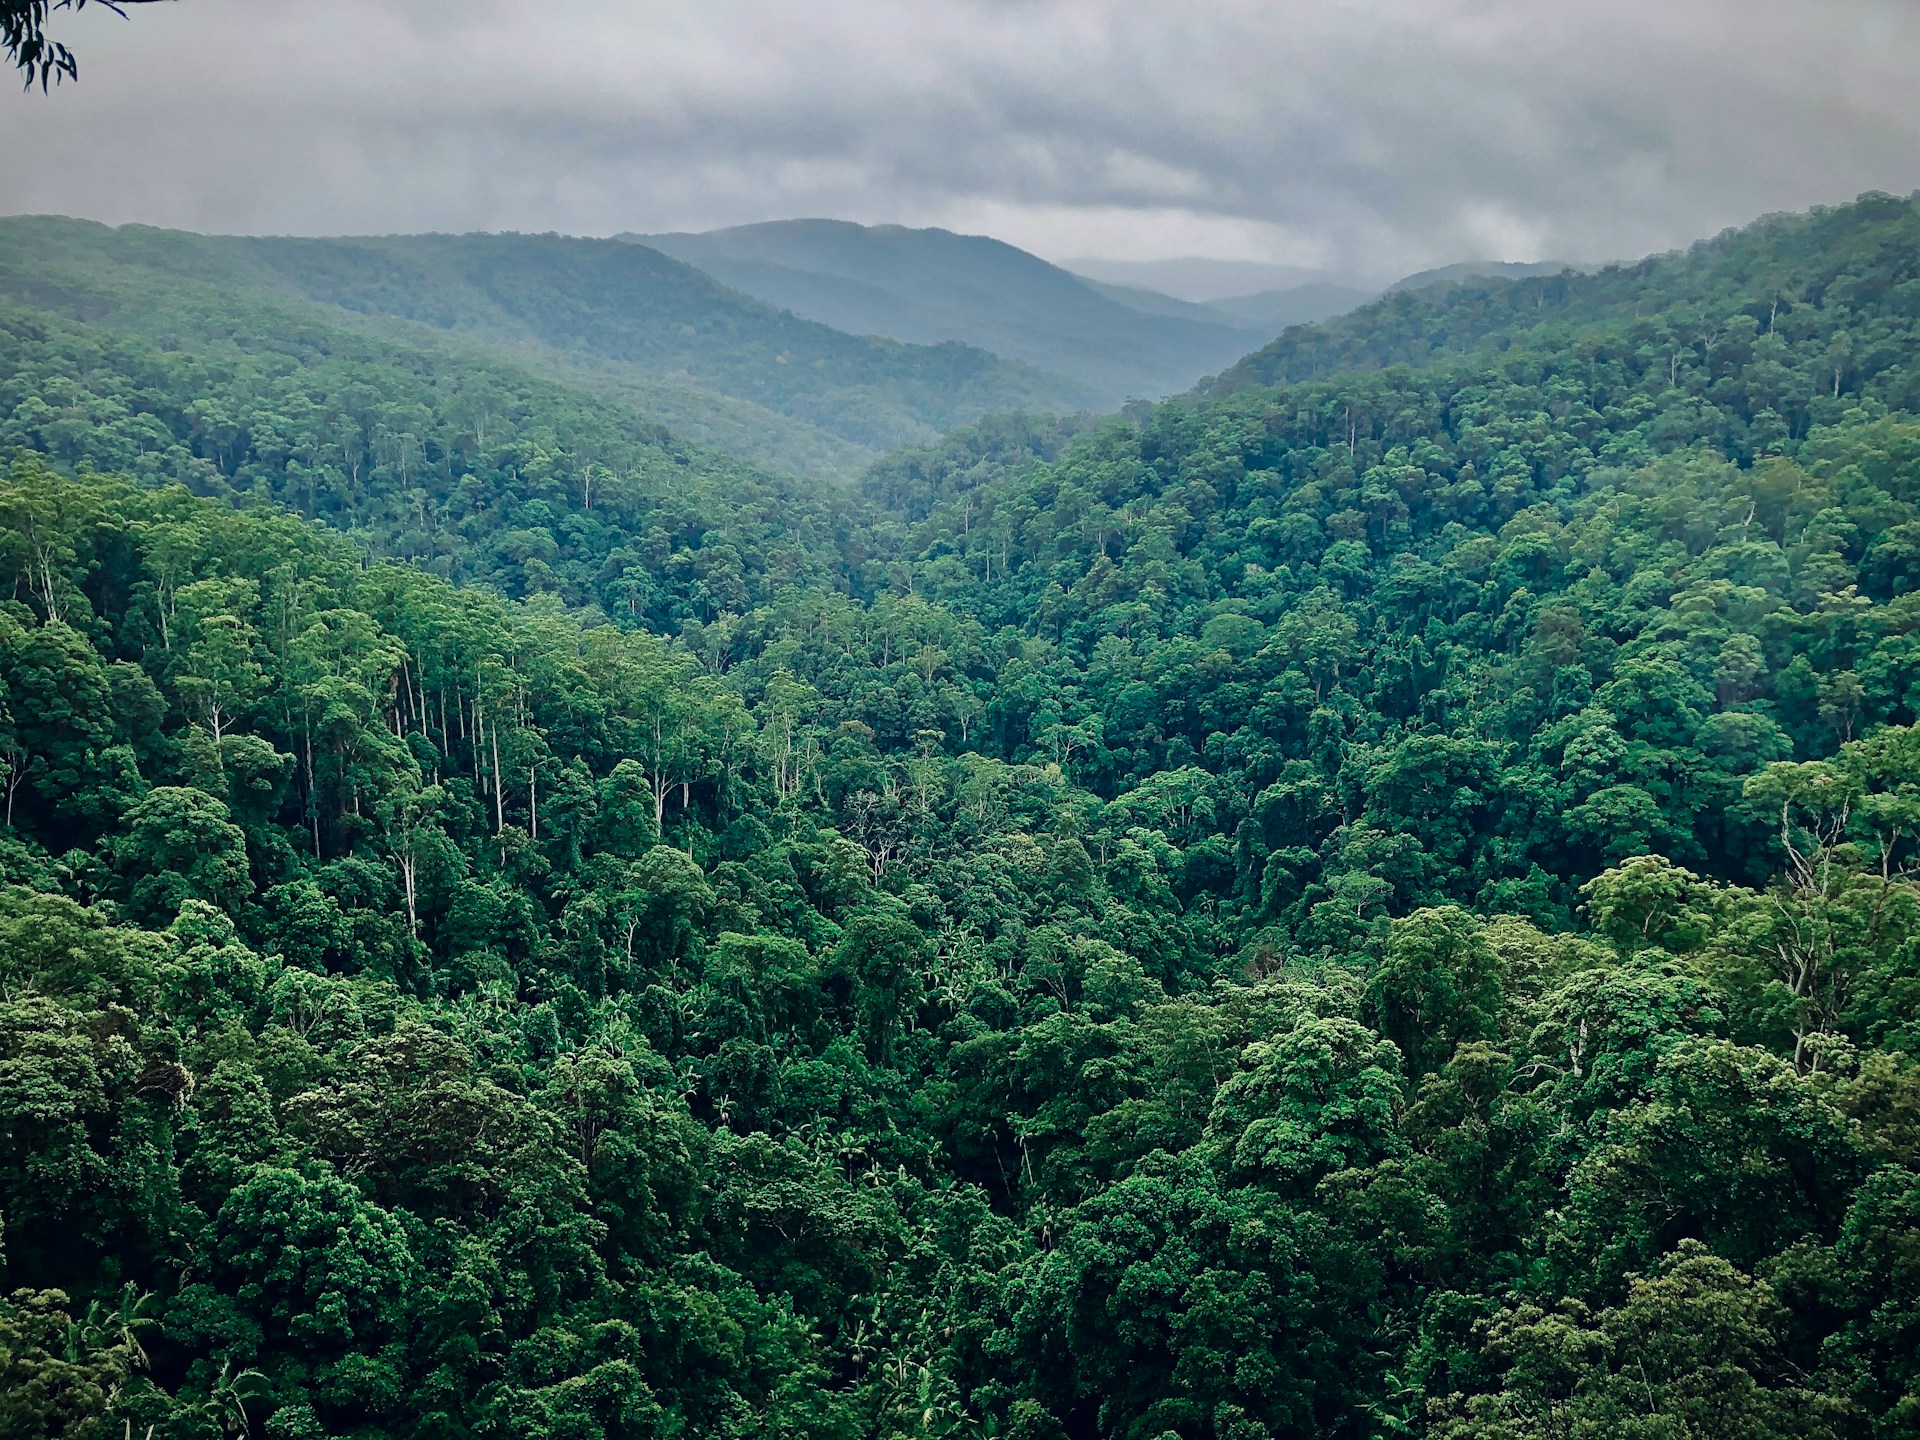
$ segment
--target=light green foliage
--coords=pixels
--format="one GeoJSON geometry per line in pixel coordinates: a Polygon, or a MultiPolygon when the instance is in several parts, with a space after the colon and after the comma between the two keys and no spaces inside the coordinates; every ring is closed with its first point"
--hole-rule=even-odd
{"type": "Polygon", "coordinates": [[[1502,1313],[1488,1328],[1488,1356],[1503,1373],[1500,1393],[1470,1400],[1464,1416],[1439,1423],[1433,1432],[1440,1437],[1665,1436],[1737,1440],[1786,1435],[1837,1436],[1840,1407],[1799,1383],[1780,1344],[1785,1317],[1770,1290],[1691,1239],[1667,1256],[1658,1273],[1630,1277],[1624,1302],[1591,1318],[1585,1308],[1571,1303],[1551,1312],[1524,1303],[1502,1313]]]}
{"type": "Polygon", "coordinates": [[[150,919],[165,919],[188,900],[237,903],[250,889],[244,833],[231,822],[221,801],[197,789],[166,786],[151,790],[125,817],[125,832],[115,847],[115,860],[128,879],[130,900],[136,912],[150,919]]]}
{"type": "Polygon", "coordinates": [[[21,1289],[0,1301],[0,1433],[23,1440],[73,1436],[103,1436],[110,1432],[99,1417],[120,1396],[145,1356],[131,1335],[117,1336],[95,1322],[94,1315],[76,1316],[70,1298],[58,1290],[37,1292],[21,1289]]]}
{"type": "Polygon", "coordinates": [[[1354,1020],[1310,1020],[1279,1041],[1249,1047],[1242,1057],[1246,1069],[1226,1082],[1217,1093],[1208,1127],[1208,1144],[1227,1168],[1241,1176],[1274,1184],[1291,1193],[1310,1194],[1317,1181],[1339,1171],[1364,1167],[1399,1150],[1395,1112],[1400,1095],[1398,1051],[1354,1020]]]}

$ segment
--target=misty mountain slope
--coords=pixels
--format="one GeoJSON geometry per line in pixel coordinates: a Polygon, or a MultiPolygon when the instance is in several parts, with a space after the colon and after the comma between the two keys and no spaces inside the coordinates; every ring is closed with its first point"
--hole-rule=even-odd
{"type": "Polygon", "coordinates": [[[1272,334],[1295,325],[1311,324],[1345,314],[1387,293],[1486,278],[1514,279],[1558,273],[1567,267],[1556,263],[1538,264],[1468,261],[1411,275],[1386,287],[1321,279],[1202,301],[1181,300],[1158,291],[1082,277],[1090,287],[1124,305],[1148,313],[1230,325],[1244,330],[1272,334]]]}
{"type": "MultiPolygon", "coordinates": [[[[1740,466],[1796,451],[1817,428],[1860,414],[1920,411],[1920,201],[1870,193],[1851,205],[1761,220],[1690,248],[1603,271],[1397,292],[1342,318],[1289,330],[1280,340],[1182,398],[1061,433],[1030,427],[1023,449],[1002,430],[971,427],[946,437],[937,451],[892,455],[863,476],[862,493],[912,523],[944,510],[927,533],[961,532],[975,574],[1007,576],[1015,551],[988,511],[1029,519],[1045,545],[1072,534],[1084,545],[1121,536],[1113,521],[1137,507],[1139,486],[1170,487],[1212,517],[1240,473],[1271,469],[1279,449],[1367,451],[1364,485],[1327,522],[1334,533],[1365,535],[1364,517],[1391,513],[1406,487],[1460,484],[1460,497],[1525,473],[1571,476],[1700,446],[1718,449],[1740,466]],[[1064,482],[1079,457],[1097,458],[1126,484],[1064,482]],[[1465,458],[1464,468],[1423,475],[1415,461],[1437,443],[1465,458]],[[1388,450],[1409,462],[1391,482],[1374,466],[1388,450]],[[1201,431],[1221,437],[1218,450],[1189,443],[1201,431]],[[1062,456],[1050,472],[1031,463],[1040,454],[1062,456]]],[[[1026,615],[1038,592],[1012,599],[1001,615],[1026,615]]],[[[1266,491],[1241,489],[1259,517],[1266,491]]],[[[1028,574],[1043,590],[1052,574],[1039,566],[1028,574]]],[[[1281,544],[1262,563],[1285,559],[1281,544]]],[[[1345,459],[1325,476],[1347,475],[1345,459]]]]}
{"type": "Polygon", "coordinates": [[[711,448],[771,471],[828,480],[855,474],[881,452],[741,398],[635,372],[635,368],[529,342],[486,337],[307,300],[269,270],[246,264],[234,253],[195,244],[203,237],[147,231],[172,262],[166,267],[121,263],[81,245],[47,243],[49,235],[71,240],[66,221],[0,220],[0,295],[45,318],[79,319],[109,335],[146,338],[168,352],[273,346],[277,337],[320,328],[339,335],[350,333],[439,357],[437,365],[485,357],[628,406],[636,423],[664,426],[692,445],[711,448]],[[236,328],[236,310],[249,317],[236,328]]]}
{"type": "Polygon", "coordinates": [[[1920,275],[1920,216],[1915,200],[1875,193],[1848,205],[1768,217],[1678,251],[1582,274],[1570,271],[1515,280],[1486,278],[1393,291],[1370,305],[1317,326],[1294,328],[1201,387],[1203,393],[1218,394],[1486,351],[1553,348],[1585,326],[1639,328],[1648,343],[1677,353],[1680,332],[1711,346],[1746,346],[1815,319],[1828,326],[1835,308],[1861,311],[1860,323],[1837,334],[1834,389],[1842,389],[1849,369],[1872,358],[1869,337],[1892,315],[1914,307],[1913,284],[1920,275]]]}
{"type": "Polygon", "coordinates": [[[1070,378],[1109,403],[1182,391],[1204,374],[1243,355],[1260,335],[1215,315],[1150,313],[1101,292],[1076,275],[1000,241],[944,231],[797,219],[704,233],[628,237],[702,269],[722,282],[839,329],[918,343],[962,341],[1070,378]]]}
{"type": "Polygon", "coordinates": [[[1175,315],[1269,333],[1333,318],[1389,293],[1487,278],[1514,279],[1556,274],[1569,267],[1557,262],[1464,261],[1408,275],[1388,285],[1340,272],[1320,272],[1302,267],[1188,257],[1155,261],[1070,261],[1073,272],[1102,294],[1147,313],[1175,315]]]}
{"type": "Polygon", "coordinates": [[[1117,260],[1088,257],[1062,261],[1072,273],[1098,282],[1153,291],[1204,305],[1241,295],[1291,288],[1310,283],[1341,283],[1363,288],[1373,282],[1363,276],[1306,266],[1194,256],[1144,260],[1117,260]]]}
{"type": "Polygon", "coordinates": [[[1282,331],[1293,325],[1314,323],[1348,312],[1376,298],[1378,291],[1329,281],[1318,281],[1208,302],[1206,308],[1243,327],[1270,333],[1282,331]]]}
{"type": "Polygon", "coordinates": [[[1386,288],[1386,293],[1429,288],[1438,285],[1451,285],[1484,279],[1513,280],[1554,275],[1570,269],[1577,270],[1585,268],[1554,261],[1536,262],[1466,261],[1421,271],[1404,277],[1386,288]]]}
{"type": "Polygon", "coordinates": [[[1096,292],[1127,308],[1149,315],[1182,319],[1211,324],[1222,323],[1223,315],[1210,305],[1181,299],[1154,290],[1104,282],[1083,276],[1075,276],[1084,284],[1096,292]]]}
{"type": "Polygon", "coordinates": [[[563,379],[666,411],[657,416],[758,460],[825,451],[828,467],[841,469],[897,444],[922,441],[992,411],[1079,409],[1091,396],[1068,382],[965,345],[916,346],[844,333],[775,309],[665,255],[632,244],[545,236],[426,236],[328,240],[216,237],[30,217],[0,222],[0,295],[91,321],[105,308],[130,329],[155,324],[148,291],[168,278],[214,287],[219,293],[325,306],[332,323],[400,322],[504,354],[563,379]],[[832,438],[823,445],[776,433],[787,421],[832,438]]]}

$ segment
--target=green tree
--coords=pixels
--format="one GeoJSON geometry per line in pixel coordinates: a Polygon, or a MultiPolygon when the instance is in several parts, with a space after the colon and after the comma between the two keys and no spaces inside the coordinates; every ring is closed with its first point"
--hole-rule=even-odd
{"type": "Polygon", "coordinates": [[[1502,1002],[1500,963],[1479,922],[1463,910],[1448,908],[1422,910],[1391,924],[1384,964],[1372,981],[1371,996],[1382,1034],[1398,1046],[1412,1076],[1438,1071],[1459,1044],[1496,1037],[1502,1002]]]}
{"type": "Polygon", "coordinates": [[[218,799],[194,788],[158,786],[128,812],[123,835],[115,842],[114,859],[127,884],[130,901],[139,914],[155,920],[169,919],[189,899],[229,905],[248,895],[252,887],[243,832],[231,822],[226,806],[218,799]]]}

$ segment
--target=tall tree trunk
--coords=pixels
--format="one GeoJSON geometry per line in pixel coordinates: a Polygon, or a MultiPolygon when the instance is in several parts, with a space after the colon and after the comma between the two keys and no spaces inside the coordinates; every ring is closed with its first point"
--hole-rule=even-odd
{"type": "Polygon", "coordinates": [[[498,745],[498,724],[496,719],[491,727],[492,783],[496,814],[496,835],[504,831],[504,804],[498,745]]]}
{"type": "Polygon", "coordinates": [[[403,883],[403,889],[411,934],[417,935],[419,928],[416,905],[416,862],[410,851],[396,856],[403,883]]]}

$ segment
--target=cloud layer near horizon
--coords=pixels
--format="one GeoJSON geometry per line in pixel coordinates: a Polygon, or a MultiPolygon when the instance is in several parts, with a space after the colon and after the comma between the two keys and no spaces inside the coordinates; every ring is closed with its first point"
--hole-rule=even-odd
{"type": "Polygon", "coordinates": [[[988,232],[1052,257],[1209,255],[1391,274],[1466,257],[1608,259],[1669,247],[1765,212],[1920,186],[1920,6],[1893,0],[1319,0],[1311,5],[1257,0],[821,0],[806,6],[755,0],[181,0],[116,19],[96,8],[54,20],[81,58],[81,80],[48,96],[0,96],[0,192],[7,208],[221,231],[320,233],[498,229],[584,233],[692,229],[805,214],[988,232]]]}

